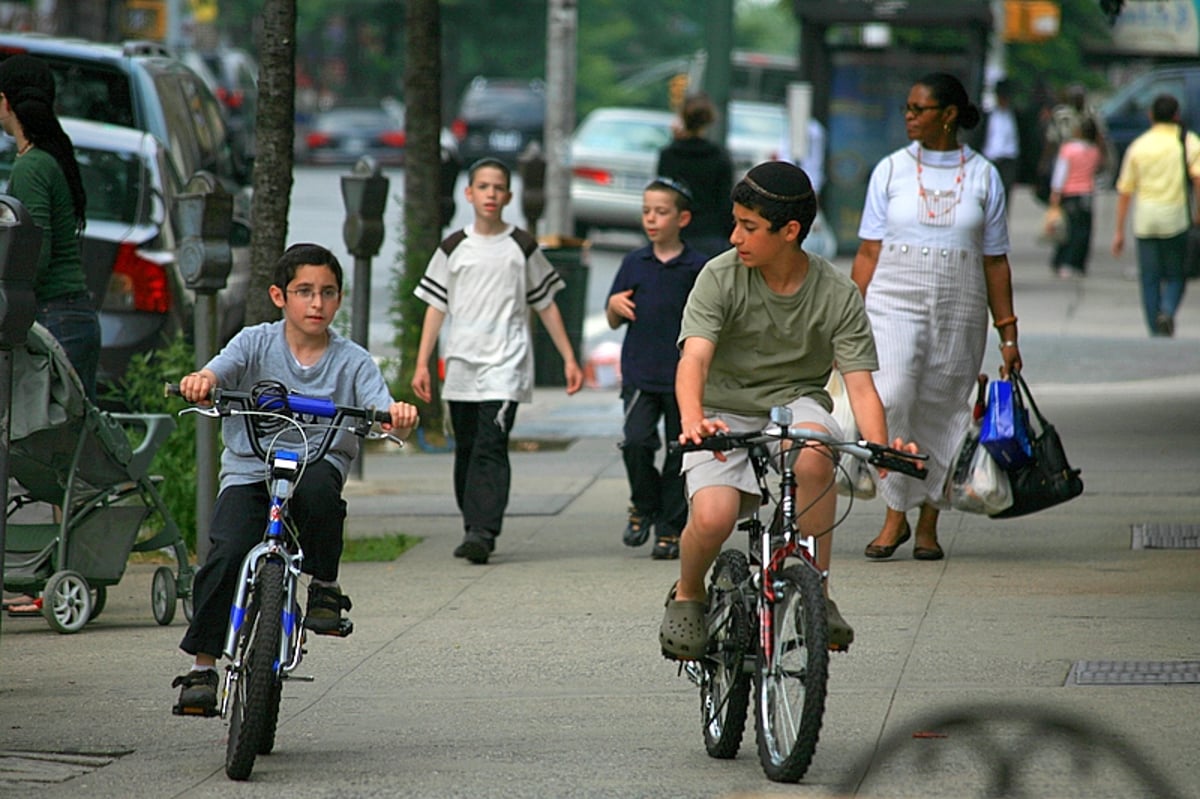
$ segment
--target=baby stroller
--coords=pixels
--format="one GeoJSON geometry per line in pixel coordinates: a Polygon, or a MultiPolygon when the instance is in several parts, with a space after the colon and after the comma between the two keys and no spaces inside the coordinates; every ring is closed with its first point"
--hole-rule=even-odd
{"type": "Polygon", "coordinates": [[[10,475],[20,484],[9,502],[3,581],[4,589],[42,596],[42,614],[52,629],[64,634],[77,632],[104,609],[107,586],[119,583],[131,551],[154,551],[172,546],[178,571],[162,565],[153,574],[151,604],[155,620],[166,626],[174,618],[176,599],[182,600],[186,617],[191,618],[192,571],[181,535],[148,470],[156,451],[175,427],[174,418],[163,414],[109,414],[87,401],[82,387],[63,350],[45,328],[34,323],[26,345],[13,351],[13,393],[11,418],[10,475]],[[138,538],[147,519],[156,510],[162,527],[138,538]],[[131,446],[129,433],[140,443],[131,446]],[[23,523],[21,517],[41,519],[23,523]]]}

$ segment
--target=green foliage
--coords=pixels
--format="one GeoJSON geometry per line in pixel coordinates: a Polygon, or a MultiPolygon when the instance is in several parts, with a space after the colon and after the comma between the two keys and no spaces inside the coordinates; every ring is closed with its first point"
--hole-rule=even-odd
{"type": "Polygon", "coordinates": [[[422,538],[403,534],[392,534],[379,537],[345,539],[341,560],[342,563],[357,562],[389,562],[395,560],[406,551],[422,541],[422,538]]]}
{"type": "MultiPolygon", "coordinates": [[[[182,399],[164,397],[163,384],[177,381],[195,368],[193,347],[180,334],[165,347],[133,358],[123,380],[105,394],[105,399],[116,402],[133,413],[162,413],[175,414],[187,405],[182,399]]],[[[196,536],[196,424],[193,414],[177,417],[177,428],[159,449],[151,465],[151,472],[164,478],[158,489],[190,550],[195,552],[196,536]]]]}
{"type": "Polygon", "coordinates": [[[1111,34],[1105,14],[1095,0],[1061,0],[1061,30],[1059,36],[1042,43],[1010,44],[1006,49],[1007,73],[1014,86],[1014,103],[1018,108],[1034,104],[1047,95],[1058,97],[1067,86],[1079,83],[1093,90],[1109,88],[1103,73],[1085,62],[1087,51],[1095,44],[1111,41],[1111,34]]]}

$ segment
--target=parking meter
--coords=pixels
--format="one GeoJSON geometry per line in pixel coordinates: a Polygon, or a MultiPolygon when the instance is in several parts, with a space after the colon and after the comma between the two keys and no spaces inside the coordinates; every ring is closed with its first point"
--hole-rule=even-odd
{"type": "Polygon", "coordinates": [[[34,282],[41,243],[42,232],[23,205],[13,197],[0,194],[0,348],[9,349],[24,344],[35,314],[34,282]]]}
{"type": "Polygon", "coordinates": [[[358,160],[349,175],[341,176],[341,187],[346,213],[343,229],[344,241],[349,252],[357,258],[370,258],[378,253],[384,237],[383,217],[390,181],[382,175],[378,163],[372,157],[364,156],[358,160]]]}
{"type": "Polygon", "coordinates": [[[225,287],[232,265],[232,253],[230,241],[233,225],[233,196],[208,172],[200,171],[193,175],[176,201],[176,213],[180,237],[177,260],[182,275],[187,286],[199,292],[214,293],[225,287]]]}
{"type": "Polygon", "coordinates": [[[536,141],[532,141],[518,157],[518,168],[522,181],[522,212],[525,218],[528,231],[537,236],[538,221],[545,210],[545,186],[546,162],[540,146],[536,141]]]}
{"type": "MultiPolygon", "coordinates": [[[[216,293],[225,287],[232,265],[233,197],[210,172],[197,171],[187,183],[182,194],[176,198],[176,215],[180,237],[177,253],[177,263],[186,285],[196,292],[193,323],[196,369],[201,368],[215,355],[218,325],[216,293]]],[[[198,418],[196,431],[197,505],[197,554],[202,563],[207,556],[209,539],[207,534],[217,490],[218,470],[217,427],[214,420],[198,418]]]]}

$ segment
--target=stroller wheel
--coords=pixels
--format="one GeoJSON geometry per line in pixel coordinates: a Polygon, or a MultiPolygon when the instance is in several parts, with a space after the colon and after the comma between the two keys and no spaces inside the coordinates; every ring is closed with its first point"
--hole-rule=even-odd
{"type": "Polygon", "coordinates": [[[107,592],[105,585],[91,587],[92,603],[92,609],[90,614],[89,621],[96,619],[101,613],[106,606],[107,592]]]}
{"type": "Polygon", "coordinates": [[[154,573],[152,583],[151,600],[152,610],[155,620],[161,625],[168,625],[173,620],[176,608],[177,588],[177,583],[173,573],[168,566],[159,566],[154,573]]]}
{"type": "Polygon", "coordinates": [[[67,570],[54,573],[43,590],[43,615],[51,628],[57,632],[65,634],[79,632],[91,618],[93,607],[91,591],[86,579],[77,572],[67,570]]]}

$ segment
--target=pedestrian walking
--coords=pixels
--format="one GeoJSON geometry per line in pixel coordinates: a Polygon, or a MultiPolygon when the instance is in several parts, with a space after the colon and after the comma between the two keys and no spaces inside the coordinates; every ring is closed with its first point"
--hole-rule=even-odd
{"type": "MultiPolygon", "coordinates": [[[[1124,250],[1126,222],[1132,204],[1132,228],[1135,239],[1140,291],[1145,321],[1151,336],[1174,336],[1176,313],[1183,298],[1186,282],[1183,265],[1189,224],[1186,175],[1191,178],[1194,190],[1200,197],[1200,137],[1181,128],[1178,101],[1173,95],[1161,94],[1154,99],[1150,112],[1151,128],[1132,142],[1125,152],[1116,186],[1118,194],[1112,252],[1119,257],[1124,250]]],[[[1200,221],[1199,203],[1194,217],[1200,221]]]]}
{"type": "Polygon", "coordinates": [[[987,337],[987,315],[991,311],[1006,371],[1021,367],[1008,258],[1009,242],[1003,185],[995,166],[959,139],[959,130],[975,128],[981,114],[956,76],[933,72],[912,85],[905,106],[906,131],[912,143],[882,159],[871,173],[859,231],[861,242],[850,273],[863,295],[878,349],[879,369],[874,375],[891,435],[916,442],[929,456],[927,481],[896,474],[878,487],[887,509],[881,531],[865,549],[866,558],[885,559],[913,535],[906,513],[919,507],[913,554],[918,560],[939,560],[944,554],[936,538],[939,513],[946,504],[941,488],[970,420],[970,402],[982,364],[987,337]]]}

